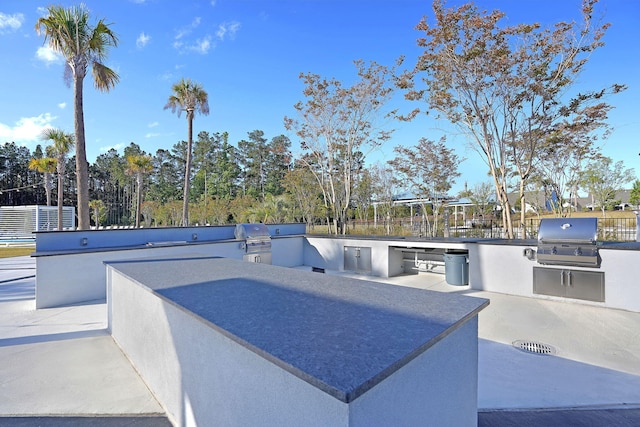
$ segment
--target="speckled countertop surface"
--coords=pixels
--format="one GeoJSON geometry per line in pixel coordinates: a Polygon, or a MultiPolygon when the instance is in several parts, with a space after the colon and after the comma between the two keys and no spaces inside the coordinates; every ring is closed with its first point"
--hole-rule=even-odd
{"type": "Polygon", "coordinates": [[[196,257],[115,262],[106,263],[185,311],[196,315],[227,336],[304,380],[345,402],[352,401],[456,329],[489,304],[488,300],[452,294],[396,286],[231,259],[196,257]]]}

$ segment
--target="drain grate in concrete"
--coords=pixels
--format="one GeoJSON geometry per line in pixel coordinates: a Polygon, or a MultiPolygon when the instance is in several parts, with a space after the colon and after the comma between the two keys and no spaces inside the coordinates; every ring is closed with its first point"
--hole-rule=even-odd
{"type": "Polygon", "coordinates": [[[518,340],[513,342],[513,346],[516,348],[529,353],[544,355],[556,355],[556,350],[552,345],[544,344],[539,342],[523,340],[518,340]]]}

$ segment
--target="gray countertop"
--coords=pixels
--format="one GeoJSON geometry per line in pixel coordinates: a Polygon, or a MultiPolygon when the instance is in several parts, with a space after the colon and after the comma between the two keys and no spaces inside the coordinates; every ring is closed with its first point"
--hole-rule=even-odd
{"type": "MultiPolygon", "coordinates": [[[[427,245],[434,243],[438,244],[469,245],[477,244],[490,245],[535,247],[539,242],[535,239],[510,239],[490,238],[446,238],[442,237],[430,238],[423,237],[346,235],[337,237],[344,240],[359,240],[382,241],[388,242],[392,246],[409,246],[414,244],[427,245]]],[[[154,241],[129,245],[103,246],[79,246],[80,237],[74,241],[78,246],[71,248],[63,248],[55,250],[37,250],[30,255],[36,257],[67,255],[130,250],[173,246],[194,246],[220,243],[241,242],[235,239],[201,240],[193,241],[181,240],[161,241],[154,241]]],[[[629,242],[597,241],[597,247],[604,249],[627,250],[640,251],[640,242],[629,242]]],[[[307,235],[295,235],[271,236],[272,240],[292,238],[298,238],[302,236],[317,238],[336,239],[336,235],[311,234],[307,235]]],[[[98,230],[105,234],[110,230],[98,230]]],[[[133,231],[131,230],[112,230],[116,231],[133,231]]]]}
{"type": "Polygon", "coordinates": [[[455,330],[489,304],[488,300],[452,294],[409,288],[223,258],[193,256],[177,258],[113,262],[107,264],[186,312],[199,318],[218,331],[304,380],[345,402],[352,401],[455,330]]]}
{"type": "MultiPolygon", "coordinates": [[[[492,238],[455,238],[433,237],[435,238],[420,237],[376,236],[348,235],[338,237],[345,240],[361,240],[384,241],[388,242],[393,246],[406,246],[414,243],[427,244],[431,243],[444,244],[475,244],[505,246],[522,246],[535,247],[539,244],[537,239],[514,239],[492,238]]],[[[640,251],[640,242],[630,241],[606,241],[598,240],[596,246],[600,249],[629,250],[640,251]]],[[[319,238],[335,239],[336,235],[317,235],[307,235],[308,237],[319,238]]]]}
{"type": "Polygon", "coordinates": [[[636,251],[640,250],[640,242],[611,242],[607,241],[598,243],[598,248],[603,249],[629,250],[633,250],[636,251]]]}

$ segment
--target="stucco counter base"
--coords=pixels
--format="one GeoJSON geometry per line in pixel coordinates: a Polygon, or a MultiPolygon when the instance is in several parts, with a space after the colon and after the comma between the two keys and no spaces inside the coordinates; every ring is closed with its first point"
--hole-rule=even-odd
{"type": "Polygon", "coordinates": [[[188,257],[107,262],[109,330],[176,425],[278,426],[477,425],[477,313],[488,304],[487,300],[320,274],[223,258],[193,256],[188,257]]]}

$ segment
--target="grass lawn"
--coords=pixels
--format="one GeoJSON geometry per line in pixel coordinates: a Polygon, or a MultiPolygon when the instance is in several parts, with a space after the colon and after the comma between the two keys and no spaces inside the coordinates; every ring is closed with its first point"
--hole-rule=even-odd
{"type": "MultiPolygon", "coordinates": [[[[605,215],[607,219],[626,218],[635,219],[636,217],[633,211],[629,210],[616,210],[612,211],[610,210],[605,211],[605,215]]],[[[569,217],[592,217],[603,218],[602,212],[600,209],[595,211],[590,211],[572,212],[569,217]]],[[[550,213],[546,214],[540,216],[542,217],[554,217],[554,214],[550,213]]],[[[526,218],[533,218],[538,217],[531,215],[526,218]]],[[[517,216],[519,219],[519,212],[517,216]]]]}
{"type": "Polygon", "coordinates": [[[14,257],[23,256],[27,256],[35,251],[35,247],[0,247],[0,258],[14,257]]]}

